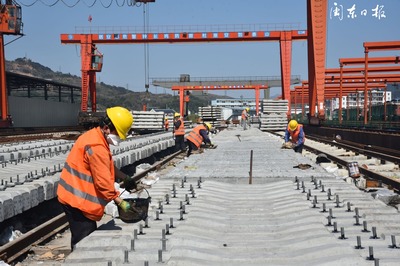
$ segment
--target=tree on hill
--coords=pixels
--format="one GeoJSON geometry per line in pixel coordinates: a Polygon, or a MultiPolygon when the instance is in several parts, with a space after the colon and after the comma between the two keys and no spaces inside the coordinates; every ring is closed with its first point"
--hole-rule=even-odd
{"type": "MultiPolygon", "coordinates": [[[[150,107],[161,109],[169,108],[170,109],[179,110],[179,95],[164,94],[156,94],[149,92],[137,92],[121,87],[106,84],[102,82],[98,82],[96,85],[97,107],[98,110],[103,110],[106,108],[111,106],[120,105],[132,110],[142,110],[144,102],[145,104],[150,107]]],[[[13,61],[6,61],[6,69],[7,71],[39,78],[51,80],[62,83],[77,86],[81,86],[81,77],[74,75],[54,71],[49,68],[42,65],[27,58],[19,58],[13,61]]],[[[199,107],[208,106],[212,100],[219,98],[231,98],[229,97],[209,94],[200,96],[190,95],[189,110],[192,113],[197,113],[199,107]]]]}

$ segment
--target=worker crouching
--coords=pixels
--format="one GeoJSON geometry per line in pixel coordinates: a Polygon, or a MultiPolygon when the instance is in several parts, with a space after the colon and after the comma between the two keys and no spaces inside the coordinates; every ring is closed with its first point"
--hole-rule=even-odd
{"type": "Polygon", "coordinates": [[[115,189],[114,184],[116,179],[124,180],[125,187],[127,190],[136,188],[136,184],[133,179],[125,174],[115,167],[109,145],[119,145],[120,140],[125,140],[133,122],[133,117],[129,110],[122,107],[113,107],[107,109],[101,125],[86,132],[77,139],[67,158],[63,169],[61,173],[57,191],[58,199],[63,208],[70,226],[71,236],[71,249],[73,250],[78,242],[90,234],[97,229],[97,221],[101,220],[106,204],[113,200],[121,208],[126,211],[131,208],[128,202],[119,197],[119,191],[115,189]]]}
{"type": "Polygon", "coordinates": [[[296,120],[291,120],[288,124],[287,128],[286,129],[284,138],[285,144],[286,146],[290,145],[293,149],[295,152],[302,153],[303,148],[305,140],[305,134],[303,129],[303,125],[298,123],[296,120]]]}
{"type": "Polygon", "coordinates": [[[209,144],[210,146],[214,146],[210,139],[208,135],[209,131],[211,131],[212,127],[210,123],[204,123],[197,126],[191,131],[187,137],[187,141],[188,147],[187,158],[191,155],[193,150],[195,150],[199,149],[202,143],[209,144]]]}

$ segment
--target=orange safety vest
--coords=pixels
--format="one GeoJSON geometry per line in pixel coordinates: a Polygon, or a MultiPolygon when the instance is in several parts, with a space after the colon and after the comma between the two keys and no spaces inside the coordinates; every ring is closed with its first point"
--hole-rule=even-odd
{"type": "Polygon", "coordinates": [[[165,120],[165,129],[168,130],[169,128],[169,120],[165,120]]]}
{"type": "Polygon", "coordinates": [[[198,149],[201,145],[203,141],[203,138],[200,133],[200,130],[207,130],[205,126],[203,125],[198,125],[191,131],[187,137],[187,140],[191,141],[192,143],[196,145],[196,146],[198,149]]]}
{"type": "Polygon", "coordinates": [[[241,115],[242,119],[242,120],[246,120],[247,118],[247,111],[245,110],[243,110],[241,115]]]}
{"type": "Polygon", "coordinates": [[[176,136],[182,135],[185,135],[185,131],[184,122],[182,118],[179,118],[180,122],[181,121],[180,125],[178,129],[174,128],[175,132],[174,130],[174,133],[176,136]]]}
{"type": "MultiPolygon", "coordinates": [[[[300,133],[300,129],[304,127],[303,126],[302,124],[298,124],[298,126],[296,130],[295,131],[291,131],[288,125],[287,130],[288,130],[291,137],[291,142],[296,143],[297,143],[299,134],[300,133]]],[[[305,132],[304,134],[304,143],[305,141],[305,132]]]]}
{"type": "Polygon", "coordinates": [[[119,196],[119,192],[114,189],[114,165],[109,146],[101,130],[97,127],[88,131],[79,137],[75,143],[68,156],[61,174],[57,190],[58,200],[62,203],[78,209],[88,218],[92,220],[99,221],[103,215],[105,206],[112,200],[119,196]]]}

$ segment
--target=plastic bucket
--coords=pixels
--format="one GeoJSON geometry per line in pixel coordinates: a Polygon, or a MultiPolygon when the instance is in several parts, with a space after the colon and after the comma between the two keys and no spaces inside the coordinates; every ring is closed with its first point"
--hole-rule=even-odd
{"type": "Polygon", "coordinates": [[[361,176],[360,175],[358,164],[357,162],[352,162],[348,163],[348,166],[349,176],[353,178],[357,178],[361,176]]]}

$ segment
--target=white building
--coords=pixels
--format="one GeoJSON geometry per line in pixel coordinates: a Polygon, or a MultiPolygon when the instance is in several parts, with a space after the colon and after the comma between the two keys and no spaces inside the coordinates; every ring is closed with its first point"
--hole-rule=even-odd
{"type": "MultiPolygon", "coordinates": [[[[364,91],[360,91],[357,93],[352,93],[342,97],[342,108],[345,109],[348,107],[350,108],[360,106],[358,107],[363,107],[364,105],[364,91]]],[[[386,91],[386,95],[385,96],[385,91],[381,90],[371,90],[369,94],[372,96],[372,105],[375,105],[382,104],[386,101],[391,101],[392,99],[392,95],[391,91],[386,91]]],[[[333,110],[338,109],[339,109],[339,98],[334,98],[331,103],[331,107],[333,110]]],[[[368,105],[369,103],[369,96],[368,98],[368,105]]]]}

